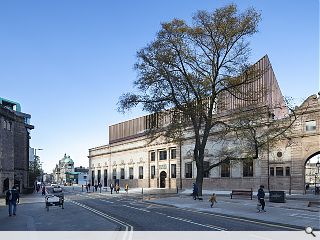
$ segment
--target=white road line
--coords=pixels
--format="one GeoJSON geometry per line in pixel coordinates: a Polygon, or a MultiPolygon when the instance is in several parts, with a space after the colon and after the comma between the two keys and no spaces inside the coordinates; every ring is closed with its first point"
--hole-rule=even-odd
{"type": "Polygon", "coordinates": [[[221,231],[226,231],[226,229],[216,226],[204,224],[197,223],[190,220],[176,217],[168,216],[166,217],[181,221],[196,225],[209,228],[221,231]]]}
{"type": "Polygon", "coordinates": [[[159,212],[154,212],[158,214],[168,216],[166,214],[159,212]]]}
{"type": "Polygon", "coordinates": [[[202,212],[192,210],[185,208],[179,208],[186,211],[193,212],[201,214],[215,216],[219,217],[224,218],[235,220],[239,220],[243,222],[248,222],[256,224],[264,225],[273,227],[277,227],[286,229],[295,230],[300,230],[302,229],[298,228],[284,226],[277,224],[266,223],[252,220],[242,218],[238,217],[228,216],[217,214],[202,212]]]}
{"type": "Polygon", "coordinates": [[[131,207],[133,206],[124,205],[122,206],[130,208],[141,211],[147,212],[151,213],[149,212],[151,211],[143,209],[139,208],[131,207]]]}
{"type": "Polygon", "coordinates": [[[102,199],[98,199],[101,201],[113,204],[114,202],[102,199]]]}
{"type": "Polygon", "coordinates": [[[95,209],[83,204],[77,202],[72,200],[69,201],[76,205],[77,205],[90,211],[95,213],[96,214],[114,222],[115,222],[125,227],[126,230],[124,231],[133,231],[133,226],[113,217],[95,209]]]}

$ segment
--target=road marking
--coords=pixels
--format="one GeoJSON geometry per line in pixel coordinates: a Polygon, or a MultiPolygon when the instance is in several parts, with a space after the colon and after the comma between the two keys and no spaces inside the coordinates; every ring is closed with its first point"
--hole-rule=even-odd
{"type": "Polygon", "coordinates": [[[125,227],[126,230],[124,231],[133,231],[133,226],[122,221],[118,219],[104,213],[88,206],[72,200],[68,200],[72,203],[88,210],[94,213],[107,219],[117,223],[125,227]]]}
{"type": "Polygon", "coordinates": [[[187,211],[201,214],[214,216],[224,218],[235,220],[239,220],[244,222],[248,222],[256,224],[264,225],[274,227],[283,228],[293,230],[301,230],[301,228],[296,228],[292,227],[284,226],[278,224],[274,224],[261,222],[238,217],[228,216],[217,214],[202,212],[192,210],[184,208],[179,208],[187,211]]]}
{"type": "Polygon", "coordinates": [[[158,214],[168,216],[166,214],[159,212],[154,212],[158,214]]]}
{"type": "Polygon", "coordinates": [[[151,213],[149,212],[151,211],[143,209],[130,206],[126,205],[124,205],[122,206],[130,208],[141,211],[147,212],[151,213]]]}
{"type": "Polygon", "coordinates": [[[98,199],[101,201],[113,204],[114,202],[102,199],[98,199]]]}
{"type": "Polygon", "coordinates": [[[200,226],[209,228],[214,229],[220,231],[225,231],[228,230],[217,226],[210,225],[197,223],[190,220],[177,217],[167,216],[169,218],[185,222],[200,226]]]}

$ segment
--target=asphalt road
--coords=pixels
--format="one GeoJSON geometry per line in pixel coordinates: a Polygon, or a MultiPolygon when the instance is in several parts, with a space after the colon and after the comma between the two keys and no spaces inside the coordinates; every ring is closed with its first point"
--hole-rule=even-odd
{"type": "MultiPolygon", "coordinates": [[[[251,220],[243,218],[226,216],[221,214],[206,213],[202,212],[176,208],[176,207],[152,203],[141,199],[141,196],[121,193],[122,194],[110,194],[88,193],[79,191],[79,189],[73,190],[70,188],[64,188],[66,204],[73,204],[79,208],[79,214],[85,211],[90,212],[116,225],[118,230],[141,231],[287,231],[304,230],[285,225],[268,223],[256,220],[251,220]]],[[[93,223],[92,230],[95,230],[94,224],[94,220],[88,221],[93,223]]]]}

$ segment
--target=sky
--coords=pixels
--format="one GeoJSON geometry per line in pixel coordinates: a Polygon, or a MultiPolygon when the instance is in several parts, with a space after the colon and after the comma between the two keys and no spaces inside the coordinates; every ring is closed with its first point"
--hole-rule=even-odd
{"type": "Polygon", "coordinates": [[[252,51],[250,60],[253,64],[267,53],[283,94],[292,97],[299,102],[311,95],[319,92],[319,0],[313,0],[243,0],[239,1],[211,0],[163,0],[159,1],[141,0],[114,1],[96,0],[58,0],[54,1],[32,0],[1,0],[0,5],[0,97],[20,103],[23,112],[31,114],[31,124],[35,126],[31,133],[30,147],[44,149],[37,152],[46,172],[50,173],[65,153],[73,159],[76,166],[88,166],[88,149],[108,144],[108,126],[146,114],[138,108],[124,114],[117,112],[117,103],[121,94],[132,91],[133,83],[137,76],[133,68],[136,61],[136,52],[152,41],[160,29],[161,23],[180,18],[190,22],[197,10],[213,10],[231,3],[236,3],[241,11],[252,6],[262,13],[262,20],[259,25],[259,32],[250,39],[252,51]]]}

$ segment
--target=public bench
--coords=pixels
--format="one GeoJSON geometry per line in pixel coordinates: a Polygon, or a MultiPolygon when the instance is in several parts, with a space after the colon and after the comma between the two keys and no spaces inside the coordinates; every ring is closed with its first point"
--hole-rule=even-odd
{"type": "Polygon", "coordinates": [[[320,206],[320,202],[318,201],[309,201],[307,207],[311,207],[312,205],[316,205],[320,206]]]}
{"type": "Polygon", "coordinates": [[[231,200],[233,197],[234,196],[249,197],[250,197],[252,201],[253,194],[252,189],[250,190],[232,190],[232,192],[230,194],[231,200]]]}

